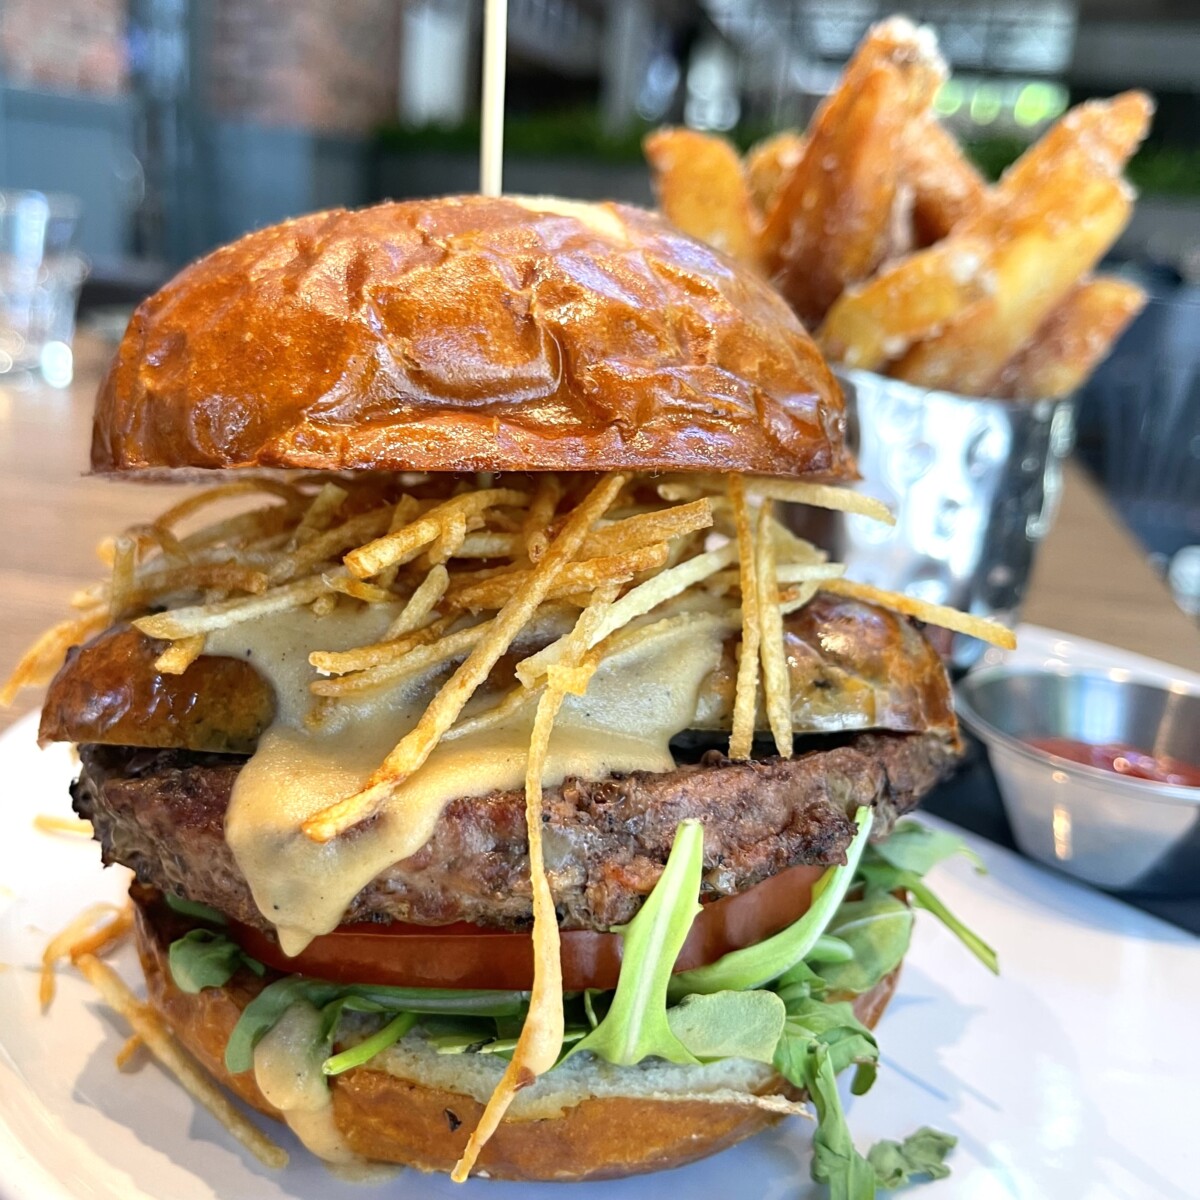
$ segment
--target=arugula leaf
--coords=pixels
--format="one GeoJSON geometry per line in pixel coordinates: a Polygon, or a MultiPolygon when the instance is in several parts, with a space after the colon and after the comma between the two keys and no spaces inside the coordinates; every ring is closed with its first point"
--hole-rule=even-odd
{"type": "Polygon", "coordinates": [[[408,1034],[416,1023],[418,1014],[403,1011],[374,1034],[351,1048],[326,1058],[322,1065],[322,1073],[327,1076],[334,1076],[350,1069],[364,1064],[408,1034]]]}
{"type": "Polygon", "coordinates": [[[709,1062],[725,1058],[742,1058],[771,1063],[784,1026],[786,1013],[783,1001],[772,991],[747,991],[688,996],[678,1005],[666,1011],[670,1030],[699,1062],[709,1062]]]}
{"type": "Polygon", "coordinates": [[[197,928],[171,943],[168,953],[168,964],[174,982],[184,993],[195,994],[208,987],[220,987],[225,985],[241,966],[246,965],[261,975],[264,970],[261,964],[245,955],[239,946],[219,931],[201,928],[197,928]]]}
{"type": "Polygon", "coordinates": [[[680,823],[664,871],[650,895],[629,924],[616,930],[623,937],[622,965],[612,1003],[600,1024],[572,1049],[567,1058],[585,1049],[617,1065],[632,1065],[652,1055],[678,1063],[696,1064],[697,1060],[671,1029],[666,1012],[667,993],[672,969],[700,906],[698,899],[703,861],[703,827],[695,820],[680,823]]]}
{"type": "Polygon", "coordinates": [[[857,994],[865,993],[898,966],[909,946],[913,925],[912,909],[889,892],[878,892],[859,900],[843,902],[828,928],[830,934],[842,940],[853,951],[849,961],[820,963],[816,968],[831,990],[857,994]]]}
{"type": "Polygon", "coordinates": [[[937,864],[957,854],[962,854],[969,858],[979,873],[987,873],[981,858],[954,834],[926,826],[915,820],[907,819],[897,823],[892,832],[884,841],[872,846],[872,857],[878,857],[899,869],[925,875],[937,864]]]}
{"type": "Polygon", "coordinates": [[[792,1051],[814,1041],[822,1042],[829,1051],[834,1073],[839,1074],[853,1064],[859,1065],[851,1090],[855,1095],[865,1094],[874,1083],[878,1056],[878,1045],[872,1032],[856,1018],[850,1003],[845,1001],[831,1003],[808,999],[788,1005],[788,1014],[784,1029],[784,1038],[793,1041],[792,1051]]]}
{"type": "Polygon", "coordinates": [[[829,1185],[831,1200],[875,1200],[877,1180],[874,1169],[855,1147],[844,1114],[829,1049],[821,1042],[813,1042],[806,1055],[805,1087],[816,1110],[818,1123],[813,1140],[814,1149],[811,1172],[814,1181],[829,1185]]]}
{"type": "Polygon", "coordinates": [[[901,821],[887,840],[872,847],[864,854],[860,870],[868,898],[875,894],[907,889],[916,905],[932,913],[993,973],[1000,973],[996,951],[951,912],[923,880],[922,876],[936,864],[958,853],[968,855],[980,873],[986,870],[980,858],[955,835],[929,828],[916,821],[901,821]]]}
{"type": "Polygon", "coordinates": [[[951,1173],[944,1160],[957,1143],[956,1137],[928,1127],[922,1127],[900,1143],[888,1140],[877,1143],[868,1153],[867,1157],[876,1175],[879,1185],[889,1190],[895,1190],[922,1176],[934,1181],[946,1177],[951,1173]]]}
{"type": "Polygon", "coordinates": [[[873,811],[865,806],[858,809],[855,818],[858,831],[847,850],[846,863],[829,869],[813,889],[813,900],[807,912],[789,927],[758,944],[733,951],[711,964],[675,975],[671,980],[670,991],[671,998],[729,990],[744,990],[759,987],[779,977],[811,952],[842,901],[857,869],[868,839],[873,819],[873,811]]]}
{"type": "MultiPolygon", "coordinates": [[[[252,1068],[254,1046],[279,1020],[293,1003],[303,999],[322,1011],[335,1001],[345,1000],[345,1006],[358,1011],[498,1017],[523,1012],[529,993],[521,992],[404,988],[369,985],[344,986],[290,974],[269,985],[247,1005],[232,1032],[225,1053],[226,1069],[235,1074],[252,1068]]],[[[340,1014],[339,1008],[335,1015],[322,1021],[322,1032],[332,1035],[333,1023],[340,1014]]]]}

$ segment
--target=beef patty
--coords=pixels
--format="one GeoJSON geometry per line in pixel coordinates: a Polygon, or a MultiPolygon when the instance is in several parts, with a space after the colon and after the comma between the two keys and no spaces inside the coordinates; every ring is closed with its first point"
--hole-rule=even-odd
{"type": "MultiPolygon", "coordinates": [[[[698,762],[661,774],[637,773],[591,782],[570,778],[543,797],[543,836],[550,883],[562,929],[607,929],[631,919],[660,876],[679,822],[694,817],[705,824],[704,892],[712,897],[740,893],[791,865],[840,863],[854,831],[852,816],[858,805],[874,805],[878,837],[948,772],[958,754],[954,738],[937,734],[863,733],[786,760],[772,757],[736,763],[711,750],[698,762]]],[[[133,869],[141,882],[213,907],[244,923],[269,930],[223,837],[224,818],[243,757],[86,744],[79,749],[84,769],[72,789],[75,811],[92,822],[106,863],[119,862],[133,869]]],[[[508,790],[450,802],[428,843],[414,855],[389,867],[358,893],[345,916],[345,921],[392,920],[434,925],[460,921],[515,930],[531,925],[531,908],[523,791],[508,790]]]]}

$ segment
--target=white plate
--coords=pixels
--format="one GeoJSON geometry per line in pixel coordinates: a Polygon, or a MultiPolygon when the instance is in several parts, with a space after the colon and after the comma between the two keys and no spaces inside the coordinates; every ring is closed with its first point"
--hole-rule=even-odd
{"type": "Polygon", "coordinates": [[[1017,648],[1011,652],[989,647],[974,670],[1002,662],[1051,670],[1061,668],[1113,670],[1127,672],[1130,678],[1160,683],[1171,681],[1182,682],[1192,687],[1200,687],[1200,673],[1102,643],[1036,625],[1020,624],[1016,630],[1017,648]]]}
{"type": "MultiPolygon", "coordinates": [[[[981,878],[957,860],[938,868],[931,882],[954,910],[997,945],[1004,974],[992,978],[930,918],[922,916],[899,991],[879,1030],[885,1061],[873,1092],[850,1102],[850,1122],[861,1146],[930,1124],[958,1135],[951,1179],[916,1192],[915,1196],[1065,1200],[1181,1200],[1198,1195],[1200,1140],[1194,1128],[1200,1059],[1194,1012],[1200,989],[1200,941],[1109,898],[1063,881],[995,846],[973,839],[992,872],[981,878]]],[[[372,1196],[512,1200],[530,1190],[476,1179],[461,1189],[442,1178],[403,1173],[381,1188],[342,1184],[297,1151],[288,1170],[274,1174],[252,1160],[154,1064],[122,1076],[112,1062],[127,1033],[77,976],[62,971],[57,1002],[48,1016],[38,1014],[36,965],[47,937],[91,900],[120,896],[124,873],[100,870],[94,844],[33,829],[37,812],[63,812],[71,764],[64,748],[38,753],[29,720],[0,738],[4,834],[0,841],[0,961],[10,966],[0,976],[0,1195],[6,1200],[270,1200],[370,1200],[372,1196]]],[[[649,1200],[668,1187],[682,1197],[813,1197],[807,1174],[808,1126],[794,1119],[767,1135],[676,1173],[615,1183],[537,1188],[538,1200],[649,1200]]],[[[125,953],[117,965],[133,979],[132,954],[125,953]]]]}

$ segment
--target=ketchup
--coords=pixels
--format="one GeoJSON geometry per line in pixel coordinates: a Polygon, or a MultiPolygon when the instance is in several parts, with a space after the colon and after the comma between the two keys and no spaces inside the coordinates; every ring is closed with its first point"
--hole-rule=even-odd
{"type": "Polygon", "coordinates": [[[1129,777],[1180,786],[1200,787],[1200,767],[1163,755],[1155,755],[1124,744],[1112,743],[1097,745],[1078,740],[1054,737],[1024,739],[1031,747],[1068,760],[1129,777]]]}

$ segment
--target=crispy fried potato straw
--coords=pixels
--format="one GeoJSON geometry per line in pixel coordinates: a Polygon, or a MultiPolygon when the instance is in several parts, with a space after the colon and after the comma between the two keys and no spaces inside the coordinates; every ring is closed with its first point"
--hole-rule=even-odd
{"type": "Polygon", "coordinates": [[[302,606],[332,589],[324,577],[317,576],[278,586],[256,597],[232,599],[206,605],[199,605],[170,610],[137,619],[132,624],[149,637],[176,640],[225,628],[252,619],[302,606]]]}
{"type": "Polygon", "coordinates": [[[417,552],[434,541],[444,533],[450,520],[456,516],[474,515],[490,507],[503,505],[517,507],[528,505],[530,498],[528,493],[513,489],[490,488],[464,493],[443,502],[406,526],[362,545],[345,555],[344,562],[349,571],[358,578],[367,578],[417,552]]]}
{"type": "Polygon", "coordinates": [[[174,675],[181,675],[203,654],[206,642],[204,633],[175,641],[156,658],[153,668],[161,674],[174,675]]]}
{"type": "MultiPolygon", "coordinates": [[[[659,605],[709,577],[733,561],[737,554],[737,546],[732,544],[703,553],[665,570],[640,584],[607,608],[597,625],[590,649],[633,620],[651,611],[659,605]]],[[[522,661],[516,669],[517,676],[527,687],[532,686],[554,664],[560,662],[567,649],[572,634],[568,634],[522,661]]]]}
{"type": "Polygon", "coordinates": [[[373,813],[399,783],[423,764],[447,729],[454,723],[465,704],[549,593],[559,574],[575,555],[592,526],[613,503],[628,478],[616,472],[603,478],[574,512],[520,592],[514,595],[494,618],[486,635],[440,690],[418,722],[371,777],[366,788],[309,818],[302,827],[306,835],[318,843],[331,840],[373,813]]]}
{"type": "MultiPolygon", "coordinates": [[[[545,870],[542,842],[542,780],[554,721],[565,698],[565,690],[552,683],[539,699],[526,764],[525,793],[533,915],[534,976],[528,1011],[513,1055],[451,1175],[456,1182],[464,1182],[484,1145],[495,1131],[517,1092],[555,1065],[562,1048],[564,1022],[559,931],[554,902],[545,870]]],[[[611,584],[598,590],[570,633],[565,666],[578,667],[586,653],[589,640],[618,589],[611,584]]]]}
{"type": "Polygon", "coordinates": [[[281,1170],[288,1162],[287,1152],[265,1135],[240,1112],[222,1089],[181,1047],[155,1012],[140,1001],[110,967],[92,955],[84,955],[76,964],[108,1006],[124,1018],[149,1051],[184,1087],[187,1092],[207,1109],[238,1141],[267,1166],[281,1170]]]}
{"type": "Polygon", "coordinates": [[[33,825],[40,832],[52,834],[63,834],[86,837],[90,838],[93,834],[93,828],[90,821],[74,817],[64,817],[46,814],[37,814],[33,820],[33,825]]]}
{"type": "Polygon", "coordinates": [[[823,590],[879,605],[937,626],[972,636],[1004,649],[1016,649],[1016,639],[1012,631],[994,621],[969,614],[946,606],[934,604],[914,597],[842,578],[826,581],[822,586],[823,590]]]}
{"type": "Polygon", "coordinates": [[[111,903],[97,902],[82,911],[48,943],[43,953],[39,989],[39,1001],[43,1012],[49,1008],[55,996],[55,966],[64,957],[77,957],[77,947],[90,948],[94,940],[96,946],[105,945],[123,938],[131,927],[132,909],[128,904],[123,908],[111,903]],[[106,917],[107,921],[97,927],[97,923],[106,917]]]}
{"type": "Polygon", "coordinates": [[[895,517],[887,507],[876,498],[842,487],[796,480],[756,477],[744,484],[749,495],[862,515],[889,525],[895,525],[895,517]]]}
{"type": "Polygon", "coordinates": [[[735,516],[742,599],[742,638],[739,657],[729,751],[729,758],[746,761],[750,757],[756,720],[761,630],[754,539],[747,500],[745,484],[741,476],[731,475],[728,482],[729,495],[735,516]]]}
{"type": "Polygon", "coordinates": [[[139,1035],[135,1033],[128,1037],[115,1057],[115,1064],[120,1071],[126,1071],[134,1061],[138,1053],[145,1044],[139,1035]]]}
{"type": "Polygon", "coordinates": [[[101,608],[83,616],[62,622],[52,627],[40,636],[20,660],[0,692],[0,705],[9,706],[22,688],[28,686],[40,686],[48,682],[60,665],[67,651],[71,646],[82,643],[109,624],[109,613],[101,608]]]}
{"type": "Polygon", "coordinates": [[[327,482],[322,487],[313,500],[289,540],[288,550],[294,550],[312,540],[315,536],[328,528],[337,510],[349,495],[347,490],[331,482],[327,482]]]}
{"type": "Polygon", "coordinates": [[[449,575],[445,566],[440,564],[432,567],[422,582],[412,594],[402,610],[389,627],[385,640],[396,639],[425,625],[449,587],[449,575]]]}
{"type": "Polygon", "coordinates": [[[759,511],[754,565],[758,592],[758,615],[760,634],[760,650],[766,714],[779,756],[790,759],[793,749],[790,677],[785,650],[778,578],[776,572],[775,544],[771,531],[773,520],[773,503],[767,500],[759,511]]]}
{"type": "Polygon", "coordinates": [[[561,480],[557,473],[546,473],[540,478],[521,530],[526,556],[531,563],[539,563],[550,543],[549,529],[562,496],[563,490],[561,480]]]}
{"type": "Polygon", "coordinates": [[[110,618],[115,622],[129,609],[134,587],[134,582],[137,563],[137,540],[126,535],[121,535],[114,539],[112,574],[109,589],[109,608],[110,618]]]}
{"type": "Polygon", "coordinates": [[[158,528],[172,531],[175,526],[203,508],[219,502],[250,494],[265,493],[276,496],[292,504],[302,499],[302,494],[295,486],[270,479],[256,477],[216,486],[189,497],[166,510],[152,523],[158,528]]]}
{"type": "Polygon", "coordinates": [[[638,514],[599,528],[589,535],[580,551],[580,558],[585,559],[629,551],[712,527],[713,521],[712,498],[702,497],[689,503],[677,505],[669,509],[638,514]]]}

